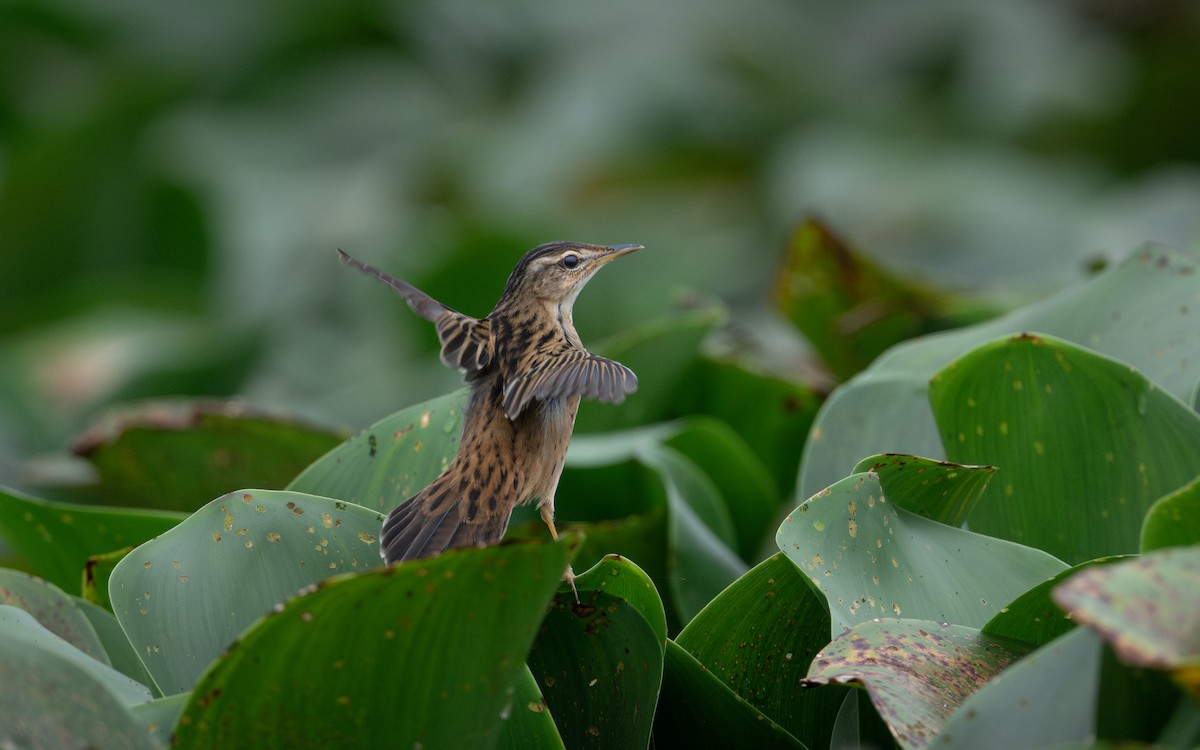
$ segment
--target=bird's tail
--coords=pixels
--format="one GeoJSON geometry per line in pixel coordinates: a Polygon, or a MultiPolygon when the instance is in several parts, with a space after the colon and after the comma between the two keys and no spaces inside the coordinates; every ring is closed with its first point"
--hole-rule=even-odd
{"type": "Polygon", "coordinates": [[[431,492],[435,487],[431,486],[391,511],[383,525],[380,546],[381,554],[387,564],[432,556],[453,548],[479,546],[496,543],[502,538],[507,526],[508,517],[466,518],[463,507],[465,502],[446,501],[445,497],[431,492]]]}

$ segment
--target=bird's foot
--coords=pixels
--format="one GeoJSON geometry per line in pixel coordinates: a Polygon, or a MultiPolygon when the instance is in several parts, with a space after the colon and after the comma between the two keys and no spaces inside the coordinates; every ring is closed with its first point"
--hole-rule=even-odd
{"type": "Polygon", "coordinates": [[[563,579],[571,586],[574,595],[575,603],[579,604],[580,600],[577,588],[575,582],[576,577],[571,566],[568,565],[563,579]]]}

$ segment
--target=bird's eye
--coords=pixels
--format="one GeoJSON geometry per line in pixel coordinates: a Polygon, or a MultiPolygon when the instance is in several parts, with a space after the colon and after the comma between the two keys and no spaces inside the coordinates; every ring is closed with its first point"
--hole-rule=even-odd
{"type": "Polygon", "coordinates": [[[573,269],[577,267],[579,263],[579,256],[572,254],[568,254],[561,259],[561,263],[564,268],[573,269]]]}

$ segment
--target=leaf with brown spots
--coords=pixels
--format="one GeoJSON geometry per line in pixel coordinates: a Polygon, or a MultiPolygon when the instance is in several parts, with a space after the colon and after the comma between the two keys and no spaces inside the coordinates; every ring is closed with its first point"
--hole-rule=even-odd
{"type": "Polygon", "coordinates": [[[975,629],[920,620],[879,619],[861,623],[838,637],[816,656],[803,685],[853,684],[865,687],[878,712],[902,747],[912,750],[929,746],[958,707],[988,680],[1025,654],[1029,648],[1017,643],[988,636],[975,629]]]}
{"type": "Polygon", "coordinates": [[[1200,546],[1159,551],[1114,565],[1084,570],[1054,590],[1055,601],[1079,623],[1096,631],[1110,644],[1121,661],[1130,665],[1168,671],[1195,699],[1200,700],[1200,546]]]}

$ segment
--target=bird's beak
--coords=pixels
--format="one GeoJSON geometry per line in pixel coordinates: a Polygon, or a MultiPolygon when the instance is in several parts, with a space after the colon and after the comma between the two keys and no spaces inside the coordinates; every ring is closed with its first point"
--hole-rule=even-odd
{"type": "Polygon", "coordinates": [[[599,259],[602,264],[610,261],[616,258],[644,248],[642,244],[625,244],[627,245],[607,246],[607,248],[610,252],[599,259]]]}

